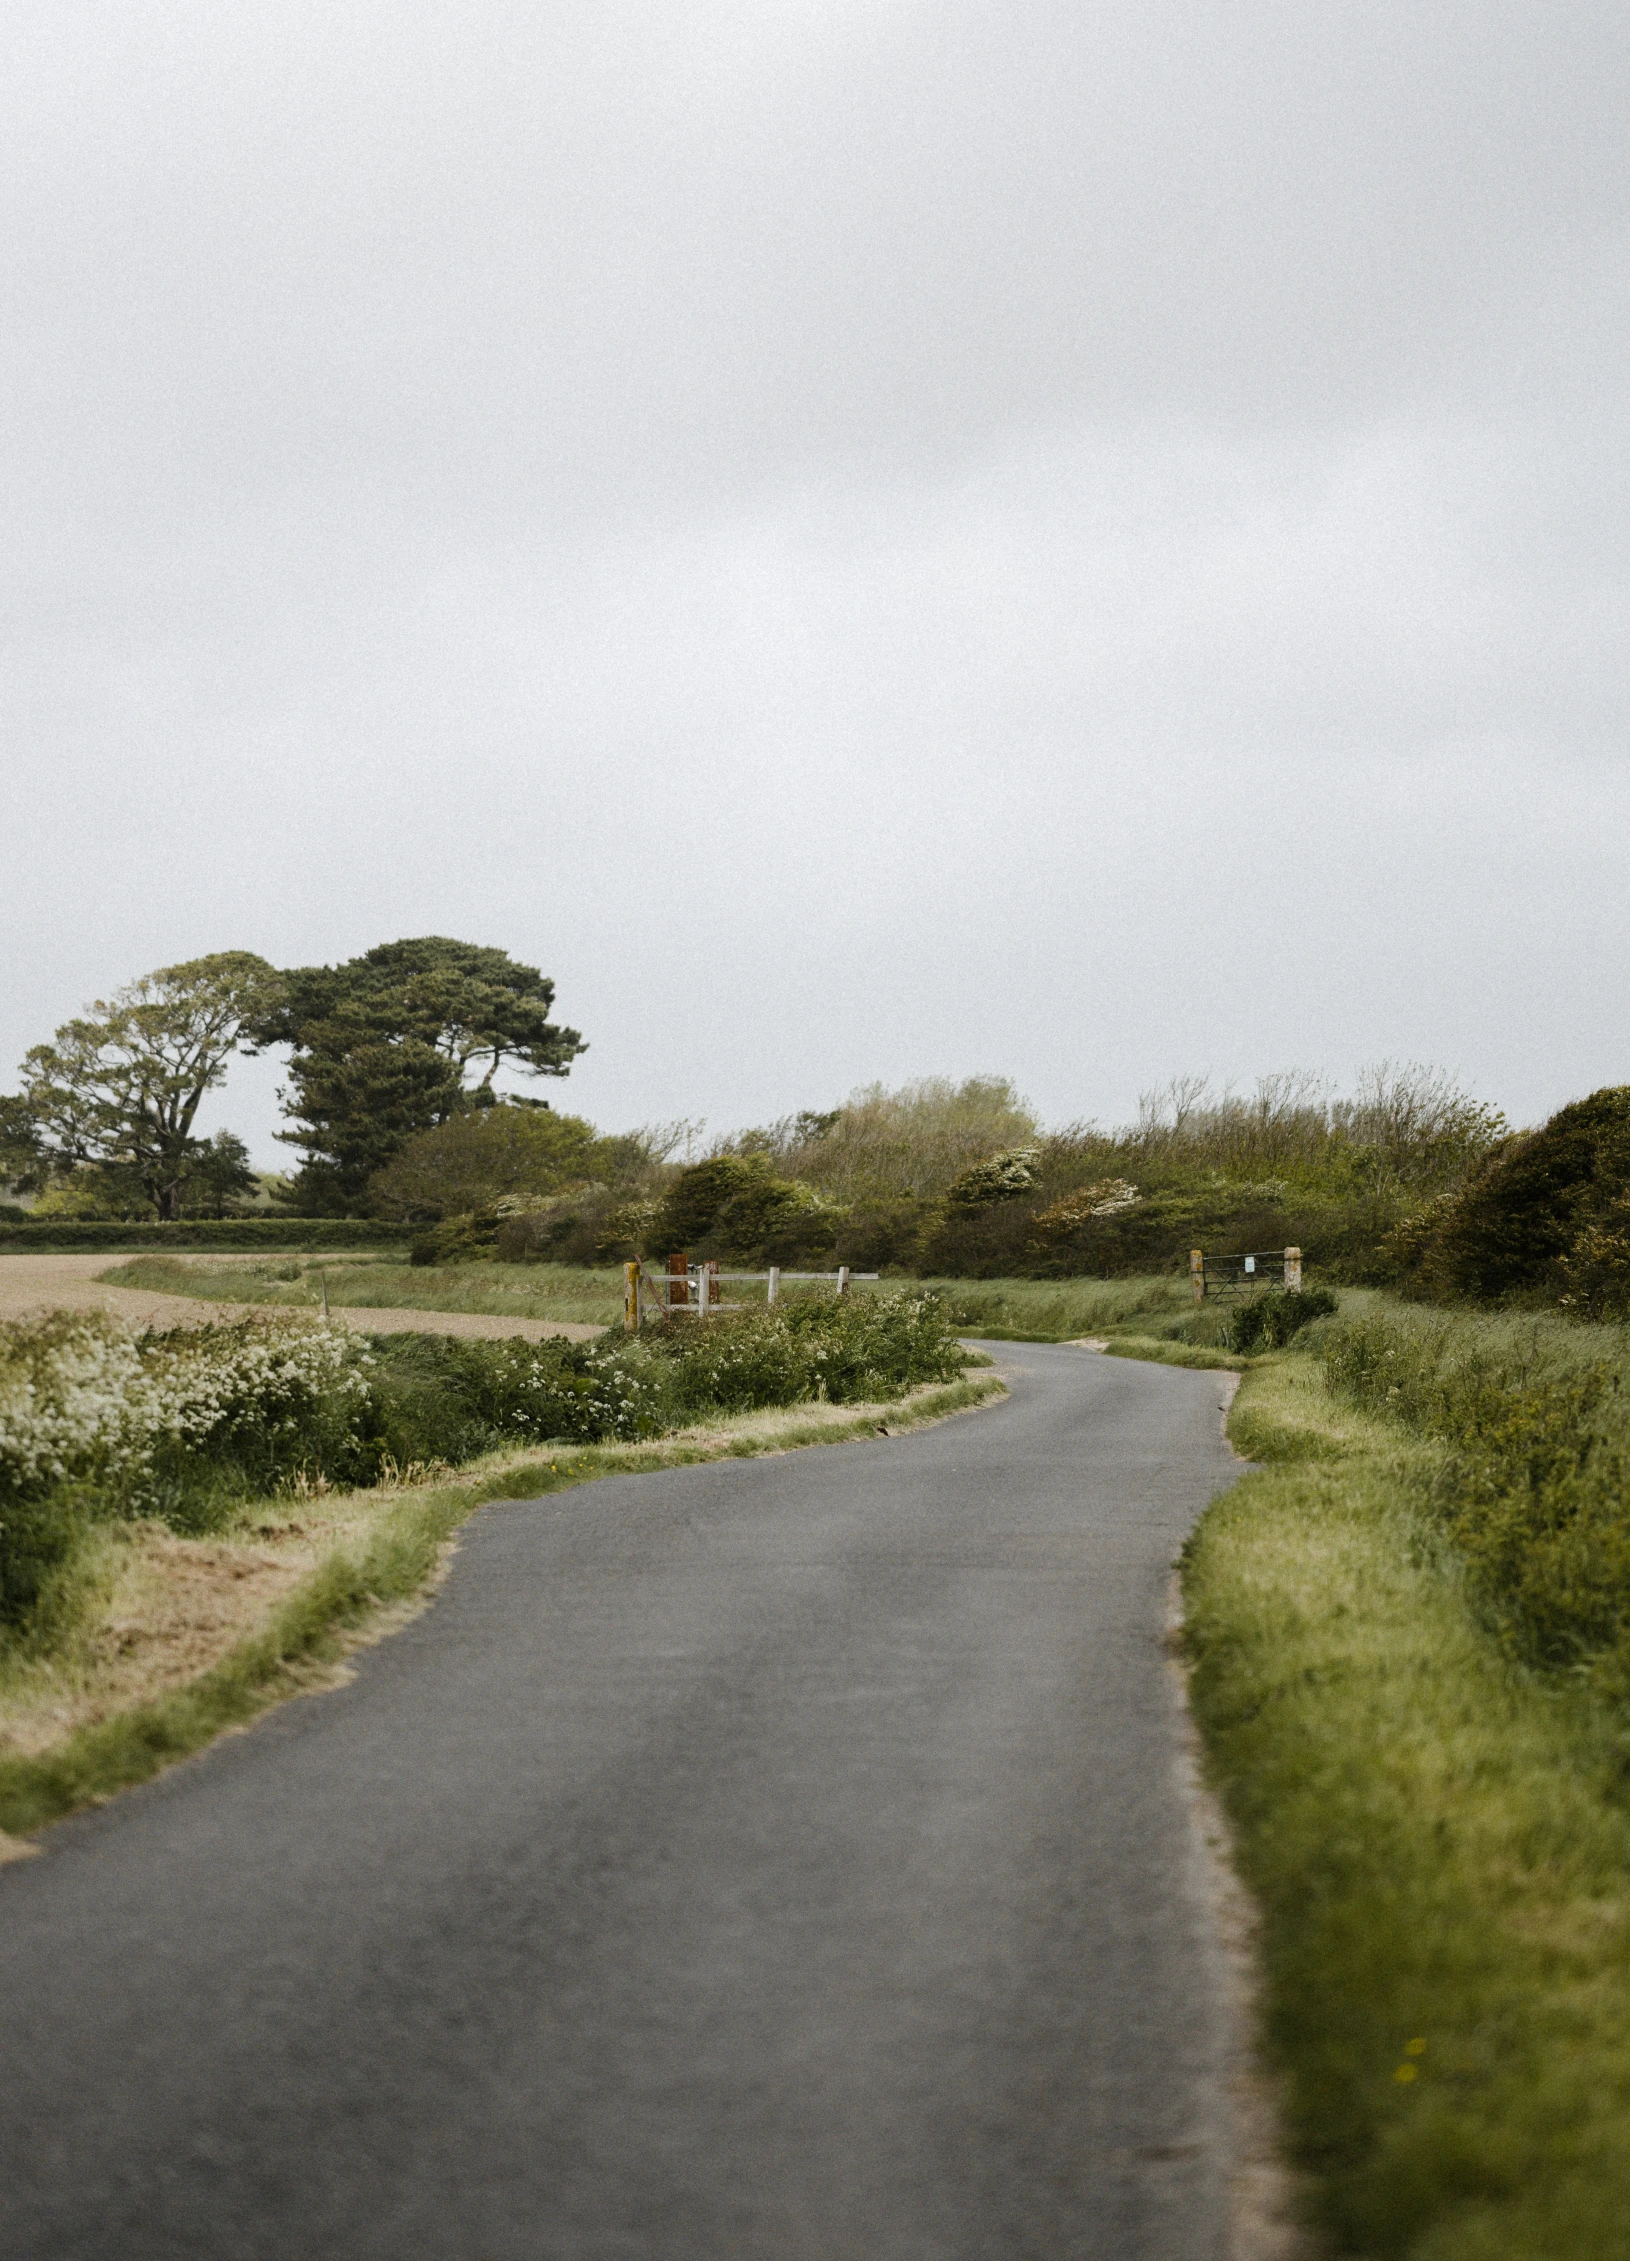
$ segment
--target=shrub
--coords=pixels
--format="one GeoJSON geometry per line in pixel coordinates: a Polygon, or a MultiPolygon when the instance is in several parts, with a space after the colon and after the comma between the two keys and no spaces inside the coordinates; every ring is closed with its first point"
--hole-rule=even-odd
{"type": "Polygon", "coordinates": [[[952,1209],[977,1210],[1025,1196],[1034,1187],[1041,1155],[1039,1146],[1000,1151],[975,1163],[952,1180],[945,1193],[945,1200],[952,1209]]]}
{"type": "Polygon", "coordinates": [[[1525,1293],[1557,1296],[1570,1291],[1569,1265],[1580,1248],[1587,1295],[1593,1273],[1606,1285],[1598,1259],[1582,1251],[1590,1234],[1623,1230],[1622,1202],[1630,1195],[1630,1087],[1608,1087],[1562,1109],[1540,1129],[1505,1142],[1449,1201],[1405,1230],[1401,1253],[1414,1258],[1411,1275],[1430,1291],[1486,1299],[1525,1293]]]}
{"type": "Polygon", "coordinates": [[[1269,1289],[1237,1305],[1228,1318],[1227,1347],[1238,1352],[1266,1351],[1283,1347],[1299,1330],[1317,1318],[1333,1315],[1338,1307],[1335,1297],[1320,1288],[1299,1290],[1269,1289]]]}
{"type": "Polygon", "coordinates": [[[834,1228],[833,1210],[809,1186],[778,1177],[766,1155],[756,1153],[716,1155],[681,1171],[648,1228],[647,1249],[656,1255],[680,1249],[748,1262],[763,1254],[771,1262],[788,1262],[812,1244],[831,1246],[834,1228]]]}
{"type": "Polygon", "coordinates": [[[368,1182],[368,1206],[384,1217],[432,1222],[485,1208],[508,1196],[547,1196],[596,1175],[598,1137],[589,1122],[539,1106],[504,1103],[461,1113],[410,1138],[398,1154],[368,1182]]]}

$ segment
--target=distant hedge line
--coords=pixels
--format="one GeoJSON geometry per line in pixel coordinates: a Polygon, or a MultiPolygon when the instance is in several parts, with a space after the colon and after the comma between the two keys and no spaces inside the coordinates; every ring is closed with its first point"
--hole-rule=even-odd
{"type": "Polygon", "coordinates": [[[299,1250],[407,1245],[413,1239],[415,1228],[375,1221],[256,1217],[221,1220],[198,1220],[176,1223],[125,1223],[84,1220],[45,1220],[22,1224],[0,1223],[0,1252],[197,1251],[243,1249],[299,1250]]]}

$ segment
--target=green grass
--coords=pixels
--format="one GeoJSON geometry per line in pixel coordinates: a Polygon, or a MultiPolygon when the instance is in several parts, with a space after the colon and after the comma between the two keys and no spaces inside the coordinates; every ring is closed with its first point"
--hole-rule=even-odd
{"type": "Polygon", "coordinates": [[[1055,1341],[1125,1330],[1154,1335],[1156,1321],[1179,1321],[1194,1312],[1192,1293],[1187,1277],[1165,1275],[1118,1280],[975,1280],[935,1278],[922,1283],[944,1296],[958,1328],[993,1339],[1055,1341]]]}
{"type": "Polygon", "coordinates": [[[593,1270],[553,1265],[501,1265],[489,1262],[429,1267],[369,1257],[260,1259],[221,1265],[162,1257],[136,1259],[97,1276],[110,1284],[211,1300],[276,1304],[308,1309],[320,1306],[324,1278],[330,1303],[342,1307],[437,1310],[611,1325],[622,1318],[623,1276],[619,1266],[593,1270]]]}
{"type": "MultiPolygon", "coordinates": [[[[374,1611],[417,1595],[436,1566],[440,1548],[477,1507],[495,1500],[540,1498],[606,1476],[642,1473],[729,1457],[747,1457],[900,1432],[970,1409],[1006,1392],[993,1374],[922,1388],[896,1404],[857,1409],[795,1407],[710,1420],[699,1434],[640,1444],[555,1448],[496,1457],[444,1485],[382,1502],[379,1524],[361,1548],[341,1546],[278,1609],[269,1625],[187,1686],[83,1729],[43,1755],[0,1759],[0,1832],[18,1836],[145,1780],[267,1708],[312,1686],[314,1671],[343,1653],[349,1635],[374,1611]]],[[[248,1503],[240,1520],[251,1526],[267,1503],[248,1503]]]]}
{"type": "Polygon", "coordinates": [[[1434,1501],[1452,1449],[1328,1394],[1317,1358],[1287,1353],[1252,1365],[1229,1425],[1238,1449],[1267,1462],[1210,1509],[1185,1553],[1184,1586],[1192,1699],[1212,1776],[1232,1815],[1240,1869],[1262,1906],[1263,2036],[1283,2079],[1285,2127],[1332,2251],[1389,2261],[1611,2261],[1630,2254],[1630,1835],[1625,1714],[1593,1700],[1577,1679],[1525,1671],[1481,1615],[1434,1501]]]}

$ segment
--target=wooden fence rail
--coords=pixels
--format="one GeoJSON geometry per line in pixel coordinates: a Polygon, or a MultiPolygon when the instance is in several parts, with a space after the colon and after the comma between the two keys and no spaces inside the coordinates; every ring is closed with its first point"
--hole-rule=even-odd
{"type": "Polygon", "coordinates": [[[703,1319],[746,1307],[741,1300],[727,1302],[719,1292],[721,1283],[765,1282],[767,1308],[776,1304],[783,1282],[831,1282],[842,1297],[854,1281],[876,1281],[880,1275],[843,1266],[834,1271],[808,1272],[771,1267],[765,1271],[722,1271],[715,1260],[692,1263],[682,1252],[669,1256],[665,1270],[652,1273],[638,1260],[625,1264],[625,1329],[636,1333],[646,1317],[655,1312],[670,1313],[681,1309],[703,1319]]]}

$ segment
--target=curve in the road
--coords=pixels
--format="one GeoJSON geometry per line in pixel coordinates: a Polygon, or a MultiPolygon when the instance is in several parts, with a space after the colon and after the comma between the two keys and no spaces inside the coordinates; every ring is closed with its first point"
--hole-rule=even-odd
{"type": "Polygon", "coordinates": [[[153,1785],[51,1833],[45,1857],[0,1872],[0,2252],[51,2261],[911,2261],[1205,2261],[1224,2252],[1223,1997],[1178,1770],[1179,1715],[1161,1638],[1171,1559],[1199,1510],[1238,1470],[1220,1437],[1216,1376],[1101,1358],[1073,1348],[999,1345],[1011,1399],[910,1436],[624,1478],[477,1517],[436,1606],[360,1662],[348,1688],[294,1704],[153,1785]]]}

